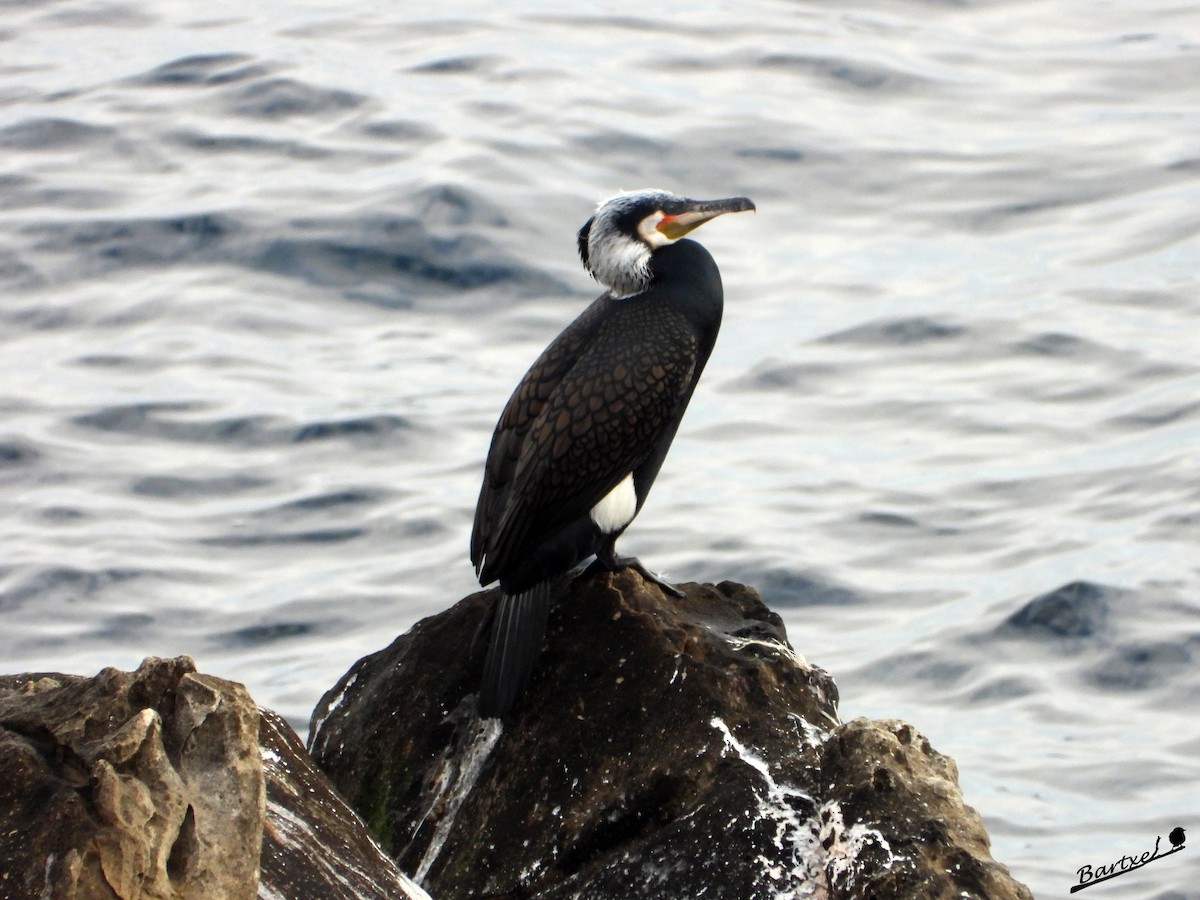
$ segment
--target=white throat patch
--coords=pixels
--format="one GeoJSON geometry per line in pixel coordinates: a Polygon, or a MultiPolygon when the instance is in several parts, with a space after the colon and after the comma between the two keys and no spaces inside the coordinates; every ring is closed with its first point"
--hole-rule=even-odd
{"type": "Polygon", "coordinates": [[[629,473],[603,498],[591,509],[589,516],[603,534],[611,534],[620,531],[632,521],[637,511],[637,499],[633,482],[632,473],[629,473]]]}
{"type": "Polygon", "coordinates": [[[590,267],[597,280],[619,297],[631,296],[645,290],[650,281],[649,262],[652,248],[641,240],[619,233],[606,221],[593,226],[589,242],[590,267]]]}

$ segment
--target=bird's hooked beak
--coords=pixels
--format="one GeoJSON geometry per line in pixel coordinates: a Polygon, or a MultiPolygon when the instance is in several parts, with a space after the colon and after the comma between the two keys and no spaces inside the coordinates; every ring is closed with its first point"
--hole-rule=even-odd
{"type": "Polygon", "coordinates": [[[686,199],[664,207],[662,211],[663,218],[655,225],[655,229],[672,241],[677,240],[704,223],[720,215],[732,212],[753,211],[757,209],[750,199],[744,196],[724,199],[700,201],[686,199]]]}

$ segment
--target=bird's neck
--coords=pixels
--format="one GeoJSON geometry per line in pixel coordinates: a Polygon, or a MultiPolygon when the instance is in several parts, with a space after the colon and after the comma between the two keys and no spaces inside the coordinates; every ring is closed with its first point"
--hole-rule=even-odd
{"type": "Polygon", "coordinates": [[[643,292],[650,284],[652,275],[650,267],[651,251],[639,242],[630,241],[614,248],[595,268],[595,277],[608,288],[616,298],[627,298],[643,292]]]}

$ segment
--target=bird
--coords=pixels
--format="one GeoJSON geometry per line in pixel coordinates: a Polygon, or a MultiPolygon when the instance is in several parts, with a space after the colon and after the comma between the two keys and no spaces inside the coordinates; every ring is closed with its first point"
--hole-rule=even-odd
{"type": "Polygon", "coordinates": [[[1185,831],[1183,827],[1175,827],[1169,834],[1168,836],[1173,848],[1178,848],[1184,845],[1185,841],[1185,831]]]}
{"type": "Polygon", "coordinates": [[[723,313],[723,287],[719,271],[709,251],[684,235],[720,214],[756,210],[746,196],[703,201],[652,189],[623,192],[599,204],[577,233],[577,247],[584,268],[605,290],[538,356],[505,405],[491,439],[470,540],[470,557],[482,587],[498,581],[502,593],[482,623],[479,641],[488,633],[477,711],[482,719],[503,718],[524,692],[540,655],[555,584],[593,556],[601,570],[632,568],[673,596],[684,595],[633,557],[618,556],[615,543],[641,509],[671,445],[716,340],[723,313]]]}

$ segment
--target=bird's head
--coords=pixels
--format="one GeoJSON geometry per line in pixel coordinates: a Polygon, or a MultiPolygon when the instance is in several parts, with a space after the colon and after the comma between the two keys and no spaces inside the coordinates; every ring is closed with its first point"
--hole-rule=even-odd
{"type": "Polygon", "coordinates": [[[630,296],[646,289],[650,279],[649,262],[653,251],[672,243],[703,223],[724,213],[755,210],[753,202],[744,197],[702,201],[685,198],[660,190],[642,190],[622,193],[601,203],[592,217],[583,225],[578,234],[578,246],[583,265],[596,280],[607,287],[617,296],[630,296]]]}

